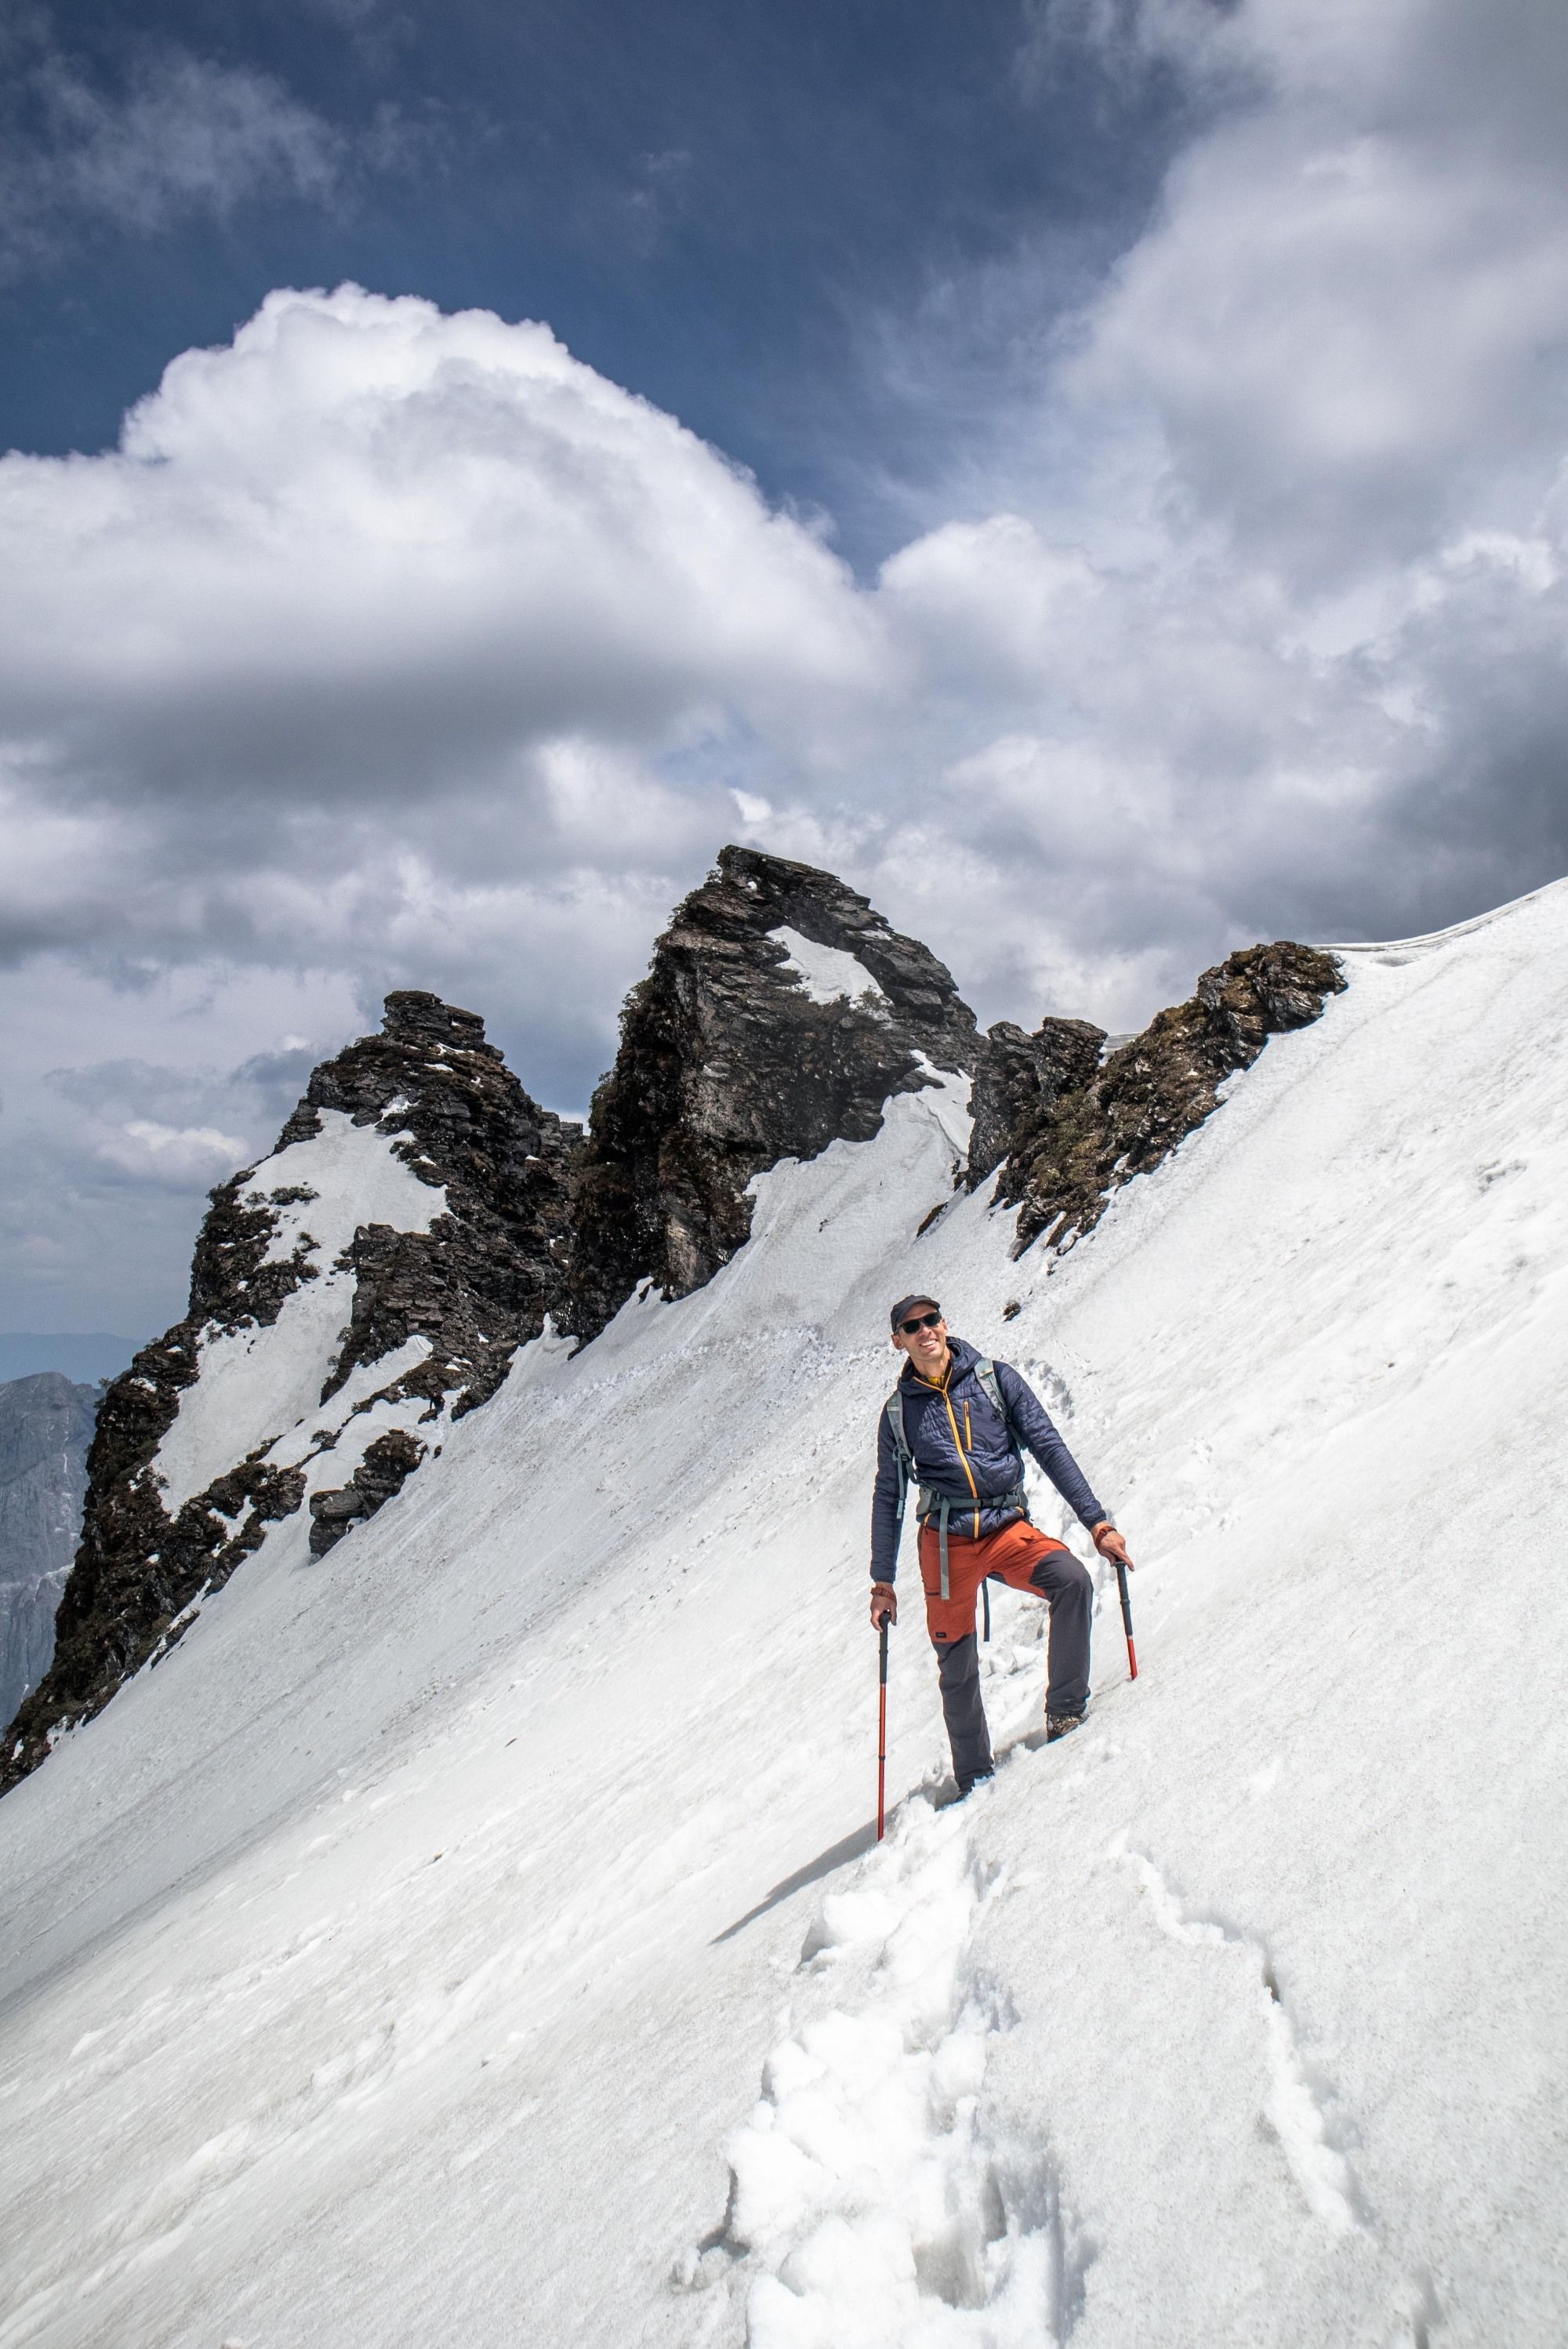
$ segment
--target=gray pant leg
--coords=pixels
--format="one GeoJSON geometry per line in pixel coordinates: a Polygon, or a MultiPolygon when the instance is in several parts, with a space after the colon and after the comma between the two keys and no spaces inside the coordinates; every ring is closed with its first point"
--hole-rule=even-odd
{"type": "Polygon", "coordinates": [[[1093,1599],[1093,1580],[1085,1567],[1066,1549],[1048,1551],[1030,1575],[1031,1585],[1046,1598],[1049,1612],[1047,1714],[1082,1716],[1089,1695],[1090,1630],[1093,1599]]]}
{"type": "Polygon", "coordinates": [[[973,1632],[957,1640],[935,1643],[944,1719],[949,1739],[954,1776],[964,1792],[975,1780],[992,1772],[993,1756],[981,1694],[977,1640],[973,1632]]]}

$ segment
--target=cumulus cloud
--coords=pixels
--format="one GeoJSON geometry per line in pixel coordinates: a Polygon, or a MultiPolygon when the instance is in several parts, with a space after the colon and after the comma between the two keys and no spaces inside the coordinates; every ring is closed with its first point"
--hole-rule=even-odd
{"type": "Polygon", "coordinates": [[[8,776],[30,869],[9,926],[63,874],[119,866],[130,818],[158,852],[149,922],[167,929],[176,894],[191,923],[242,921],[259,870],[314,879],[335,824],[374,823],[353,861],[356,873],[400,835],[493,877],[498,833],[512,833],[511,871],[559,870],[609,827],[634,862],[648,835],[679,829],[682,803],[657,761],[739,731],[799,734],[803,697],[830,734],[835,707],[862,689],[877,629],[839,564],[803,528],[769,512],[752,483],[678,425],[573,359],[545,328],[344,289],[333,295],[274,295],[226,350],[186,353],[128,420],[120,450],[106,458],[0,461],[0,543],[18,559],[0,594],[0,680],[14,741],[8,776]]]}
{"type": "Polygon", "coordinates": [[[1568,326],[1568,217],[1560,142],[1568,91],[1568,27],[1560,12],[1519,0],[1481,16],[1464,0],[1398,0],[1378,10],[1266,0],[1223,12],[1186,0],[1149,0],[1131,21],[1141,45],[1201,80],[1226,67],[1225,87],[1242,94],[1172,167],[1158,218],[1091,309],[1066,387],[1102,408],[1144,408],[1188,513],[1230,528],[1244,549],[1317,590],[1361,578],[1367,566],[1418,559],[1438,539],[1540,496],[1541,469],[1561,460],[1563,366],[1568,326]]]}
{"type": "Polygon", "coordinates": [[[1016,515],[942,524],[885,565],[882,594],[918,633],[926,668],[991,736],[953,764],[989,862],[1024,891],[1052,870],[1057,948],[1284,930],[1353,936],[1429,926],[1511,895],[1568,866],[1563,473],[1568,436],[1568,194],[1558,162],[1568,90],[1568,17],[1521,0],[1480,18],[1460,0],[1406,0],[1375,10],[1303,0],[1086,0],[1040,12],[1028,69],[1047,74],[1093,51],[1113,92],[1146,75],[1177,76],[1188,88],[1193,127],[1144,234],[1011,388],[992,482],[1012,471],[1030,501],[1016,515]],[[1024,391],[1036,397],[1034,461],[1021,420],[1024,391]]]}

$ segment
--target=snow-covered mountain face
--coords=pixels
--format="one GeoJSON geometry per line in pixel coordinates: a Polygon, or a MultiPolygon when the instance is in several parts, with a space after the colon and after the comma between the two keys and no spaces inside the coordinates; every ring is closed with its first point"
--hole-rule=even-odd
{"type": "Polygon", "coordinates": [[[86,1485],[86,1461],[93,1423],[95,1389],[45,1371],[0,1383],[0,1715],[8,1721],[47,1668],[53,1650],[55,1615],[77,1545],[86,1485]]]}
{"type": "Polygon", "coordinates": [[[520,1343],[539,1336],[567,1294],[564,1245],[567,1168],[579,1133],[534,1104],[484,1038],[481,1020],[425,994],[390,996],[384,1028],[319,1068],[271,1157],[217,1190],[197,1247],[189,1315],[110,1386],[99,1411],[79,1556],[56,1617],[54,1665],[12,1725],[0,1785],[36,1765],[64,1725],[95,1714],[135,1671],[160,1658],[274,1526],[304,1516],[314,1556],[392,1497],[458,1417],[496,1392],[520,1343]]]}
{"type": "MultiPolygon", "coordinates": [[[[485,1406],[456,1417],[395,1502],[315,1557],[306,1508],[278,1517],[169,1651],[0,1803],[5,2349],[130,2341],[270,2349],[512,2349],[521,2341],[836,2349],[1209,2348],[1218,2339],[1309,2349],[1553,2349],[1568,2333],[1560,2198],[1568,2021],[1557,1951],[1568,1841],[1562,1417],[1568,1380],[1568,889],[1438,939],[1340,952],[1347,987],[1233,1075],[1219,1110],[1112,1197],[1068,1254],[1017,1243],[995,1181],[953,1189],[971,1138],[960,1072],[887,1095],[877,1129],[753,1176],[748,1240],[684,1297],[639,1282],[591,1345],[541,1330],[485,1406]],[[935,1677],[906,1559],[890,1687],[892,1834],[871,1850],[877,1681],[864,1596],[872,1443],[893,1371],[886,1304],[916,1287],[1036,1383],[1132,1544],[1141,1677],[1128,1682],[1113,1590],[1101,1594],[1088,1725],[1062,1745],[1034,1749],[1045,1672],[1038,1603],[998,1593],[985,1687],[1003,1763],[994,1784],[947,1807],[935,1677]]],[[[804,993],[837,971],[782,939],[804,993]]],[[[1036,1516],[1083,1547],[1047,1488],[1036,1516]]]]}

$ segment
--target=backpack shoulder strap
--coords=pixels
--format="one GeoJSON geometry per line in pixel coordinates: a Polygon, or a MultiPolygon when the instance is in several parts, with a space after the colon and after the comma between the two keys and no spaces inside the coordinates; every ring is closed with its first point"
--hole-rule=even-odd
{"type": "Polygon", "coordinates": [[[894,1447],[898,1468],[898,1522],[902,1529],[909,1487],[914,1474],[914,1463],[904,1423],[902,1391],[896,1386],[884,1404],[884,1416],[894,1447]]]}
{"type": "Polygon", "coordinates": [[[1015,1433],[1010,1414],[1001,1392],[994,1361],[984,1357],[974,1365],[974,1373],[985,1393],[988,1400],[1002,1420],[1010,1436],[1015,1433]]]}

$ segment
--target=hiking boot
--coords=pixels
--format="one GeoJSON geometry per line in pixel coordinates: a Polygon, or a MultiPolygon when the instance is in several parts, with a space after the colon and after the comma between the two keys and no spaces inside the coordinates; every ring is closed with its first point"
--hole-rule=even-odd
{"type": "Polygon", "coordinates": [[[960,1799],[967,1795],[975,1785],[989,1782],[995,1775],[994,1768],[986,1768],[972,1777],[959,1780],[958,1788],[960,1799]]]}
{"type": "Polygon", "coordinates": [[[1083,1720],[1082,1714],[1047,1714],[1046,1725],[1046,1741],[1047,1744],[1057,1741],[1081,1727],[1083,1720]]]}

